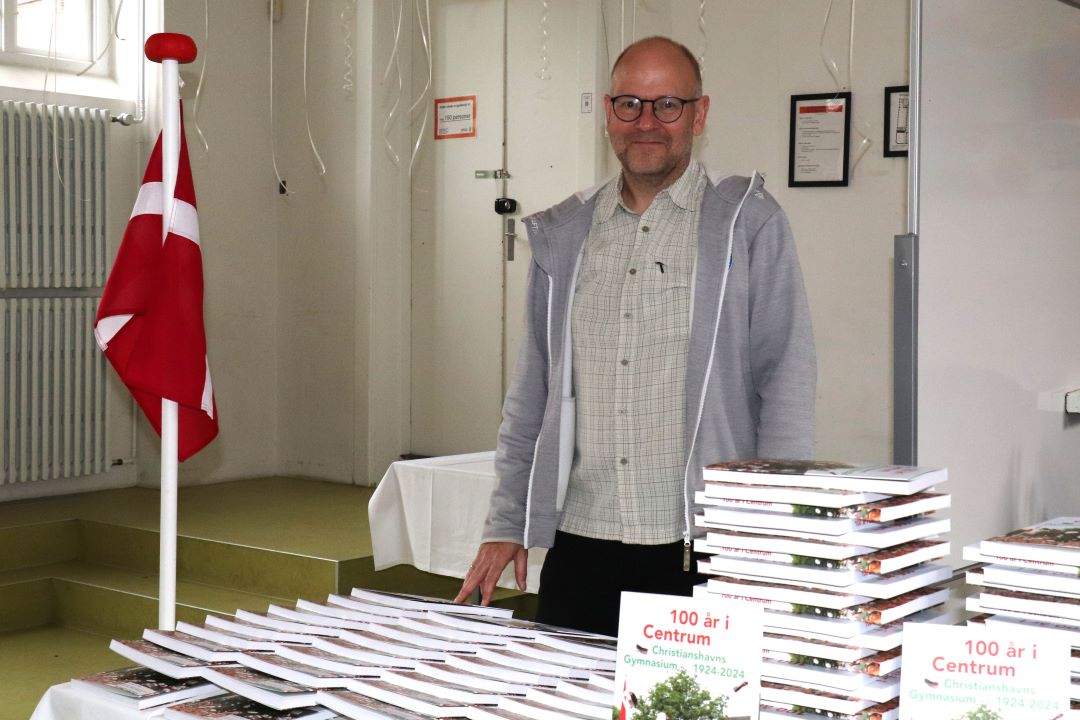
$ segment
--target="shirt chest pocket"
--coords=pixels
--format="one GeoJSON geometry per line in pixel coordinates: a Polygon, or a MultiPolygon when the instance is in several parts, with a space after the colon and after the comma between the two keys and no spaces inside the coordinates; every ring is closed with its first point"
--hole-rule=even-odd
{"type": "Polygon", "coordinates": [[[640,305],[640,313],[645,335],[661,341],[684,339],[688,335],[689,319],[691,274],[689,267],[680,263],[669,263],[662,260],[652,260],[642,269],[640,305]]]}

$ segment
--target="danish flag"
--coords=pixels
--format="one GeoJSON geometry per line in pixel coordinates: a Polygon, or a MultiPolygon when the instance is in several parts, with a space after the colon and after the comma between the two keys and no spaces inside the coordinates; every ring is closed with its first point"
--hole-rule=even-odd
{"type": "Polygon", "coordinates": [[[183,125],[181,121],[179,159],[174,195],[169,206],[168,233],[162,242],[162,138],[159,134],[99,306],[94,329],[96,341],[159,435],[161,431],[161,399],[173,400],[178,404],[178,461],[183,461],[206,446],[218,434],[218,421],[207,357],[203,317],[203,281],[199,231],[194,189],[183,125]]]}

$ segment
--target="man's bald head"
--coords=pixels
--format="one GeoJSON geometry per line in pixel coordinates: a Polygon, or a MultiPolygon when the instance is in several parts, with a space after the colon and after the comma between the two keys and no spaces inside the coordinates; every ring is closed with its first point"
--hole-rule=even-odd
{"type": "Polygon", "coordinates": [[[627,57],[643,50],[650,49],[669,49],[676,62],[685,61],[686,70],[694,80],[694,97],[702,95],[702,78],[700,66],[697,59],[687,47],[666,37],[660,36],[651,36],[637,41],[627,46],[620,54],[613,65],[611,74],[612,84],[621,65],[627,57]]]}

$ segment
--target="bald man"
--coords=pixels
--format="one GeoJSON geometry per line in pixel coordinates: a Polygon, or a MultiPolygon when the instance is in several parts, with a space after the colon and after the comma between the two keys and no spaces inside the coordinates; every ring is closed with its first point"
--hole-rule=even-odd
{"type": "Polygon", "coordinates": [[[513,561],[518,587],[525,589],[527,547],[549,547],[539,582],[539,621],[615,635],[621,591],[688,595],[699,580],[692,562],[694,493],[702,487],[702,465],[750,457],[803,458],[812,457],[816,365],[811,323],[794,242],[785,214],[763,187],[762,177],[721,177],[691,157],[693,140],[704,132],[711,101],[703,95],[700,67],[690,50],[664,37],[650,37],[628,46],[613,65],[610,93],[605,98],[607,135],[622,168],[617,178],[525,219],[532,253],[523,344],[505,401],[496,454],[497,484],[479,551],[463,583],[458,602],[479,588],[483,605],[489,603],[499,575],[513,561]]]}

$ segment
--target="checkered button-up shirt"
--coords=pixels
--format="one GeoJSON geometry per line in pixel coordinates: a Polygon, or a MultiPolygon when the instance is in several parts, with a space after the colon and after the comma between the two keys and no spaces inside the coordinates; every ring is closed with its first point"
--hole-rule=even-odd
{"type": "Polygon", "coordinates": [[[576,452],[559,529],[584,536],[640,544],[659,544],[677,541],[682,535],[686,433],[684,407],[691,296],[700,203],[707,178],[703,167],[694,160],[679,180],[658,194],[641,216],[629,211],[621,202],[622,176],[601,189],[576,284],[572,316],[573,381],[576,398],[576,452]]]}

